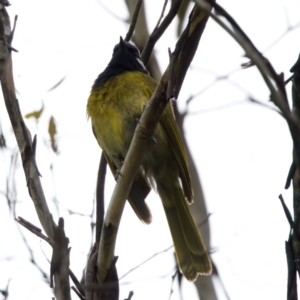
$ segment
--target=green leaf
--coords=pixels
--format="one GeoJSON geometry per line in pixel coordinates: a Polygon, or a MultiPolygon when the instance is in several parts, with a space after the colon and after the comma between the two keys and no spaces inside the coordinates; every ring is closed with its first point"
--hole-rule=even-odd
{"type": "Polygon", "coordinates": [[[55,120],[53,116],[52,115],[49,121],[48,132],[50,136],[52,150],[56,153],[58,153],[57,143],[56,138],[55,136],[57,132],[56,127],[55,120]]]}
{"type": "Polygon", "coordinates": [[[42,105],[42,108],[40,110],[36,111],[34,111],[25,115],[25,119],[26,118],[28,119],[32,117],[36,119],[37,120],[39,119],[44,109],[44,105],[42,105]]]}

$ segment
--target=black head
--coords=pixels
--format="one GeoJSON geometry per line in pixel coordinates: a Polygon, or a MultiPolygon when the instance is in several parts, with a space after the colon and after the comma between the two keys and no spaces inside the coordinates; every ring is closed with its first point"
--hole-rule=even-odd
{"type": "Polygon", "coordinates": [[[112,58],[109,63],[107,67],[98,77],[93,86],[95,88],[106,82],[110,78],[118,75],[126,71],[138,71],[147,74],[149,74],[141,59],[139,50],[135,46],[130,43],[126,42],[120,36],[120,41],[114,48],[112,58]]]}
{"type": "Polygon", "coordinates": [[[125,71],[129,71],[133,70],[142,72],[148,74],[148,72],[143,63],[141,60],[140,53],[138,49],[135,46],[128,42],[125,42],[120,36],[120,42],[114,48],[112,58],[108,66],[112,68],[122,69],[125,71]]]}

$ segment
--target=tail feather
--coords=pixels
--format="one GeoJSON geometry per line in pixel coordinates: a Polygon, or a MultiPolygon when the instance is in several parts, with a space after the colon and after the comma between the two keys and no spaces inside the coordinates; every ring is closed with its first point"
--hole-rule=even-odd
{"type": "Polygon", "coordinates": [[[168,192],[158,187],[158,191],[162,200],[172,237],[176,255],[177,261],[181,271],[188,280],[195,281],[198,275],[198,274],[205,275],[210,275],[212,269],[211,262],[203,241],[192,216],[188,205],[186,201],[181,188],[173,189],[168,189],[168,192]]]}
{"type": "Polygon", "coordinates": [[[184,197],[183,192],[181,189],[178,190],[174,198],[178,217],[180,222],[184,237],[190,251],[194,254],[200,256],[207,252],[206,248],[197,226],[191,213],[189,206],[184,197]]]}

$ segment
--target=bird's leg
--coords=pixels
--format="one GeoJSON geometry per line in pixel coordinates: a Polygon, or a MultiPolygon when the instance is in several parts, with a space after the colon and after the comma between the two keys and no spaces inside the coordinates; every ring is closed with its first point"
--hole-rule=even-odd
{"type": "Polygon", "coordinates": [[[121,168],[124,163],[124,159],[122,155],[118,154],[116,157],[118,161],[118,166],[120,166],[117,170],[116,168],[116,172],[114,176],[116,181],[118,181],[119,176],[123,176],[120,171],[121,171],[121,168]]]}

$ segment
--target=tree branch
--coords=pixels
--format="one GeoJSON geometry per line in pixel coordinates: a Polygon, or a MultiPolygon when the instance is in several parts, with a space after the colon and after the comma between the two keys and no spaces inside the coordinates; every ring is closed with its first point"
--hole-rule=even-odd
{"type": "Polygon", "coordinates": [[[133,34],[137,21],[140,9],[142,4],[143,4],[143,0],[138,0],[133,14],[129,30],[128,31],[124,40],[128,42],[129,42],[133,34]]]}
{"type": "Polygon", "coordinates": [[[36,145],[36,136],[32,141],[30,133],[23,120],[18,101],[16,97],[12,68],[11,50],[14,50],[11,45],[15,28],[11,31],[9,16],[4,6],[0,2],[0,75],[1,85],[5,103],[17,142],[21,156],[29,194],[32,199],[41,224],[48,237],[50,238],[53,249],[53,262],[51,272],[52,276],[54,273],[55,285],[54,292],[58,300],[66,300],[71,299],[70,294],[69,278],[68,273],[69,267],[68,249],[66,243],[66,239],[63,227],[63,220],[61,219],[58,227],[54,222],[49,210],[41,184],[39,176],[40,176],[35,159],[36,145]]]}
{"type": "Polygon", "coordinates": [[[6,39],[6,36],[10,36],[10,29],[9,18],[5,8],[3,7],[0,11],[0,75],[1,85],[5,103],[21,155],[24,171],[25,173],[28,190],[36,209],[41,224],[48,237],[52,239],[55,226],[56,226],[49,211],[41,184],[38,171],[35,160],[35,148],[32,142],[31,135],[23,120],[18,101],[16,97],[14,82],[13,78],[11,54],[7,47],[8,41],[11,42],[11,38],[6,39]]]}
{"type": "Polygon", "coordinates": [[[176,15],[179,9],[182,2],[182,0],[174,0],[167,15],[166,16],[159,26],[155,27],[155,28],[151,34],[143,51],[141,55],[141,58],[145,65],[147,65],[151,54],[156,43],[171,23],[176,15]]]}
{"type": "Polygon", "coordinates": [[[102,151],[100,162],[99,166],[97,182],[96,197],[96,240],[95,238],[96,244],[100,242],[101,231],[103,226],[104,214],[104,194],[105,182],[107,163],[104,155],[102,151]]]}
{"type": "MultiPolygon", "coordinates": [[[[247,36],[234,20],[220,5],[216,4],[209,5],[205,0],[194,0],[200,7],[208,11],[213,7],[215,8],[215,14],[209,13],[212,18],[231,35],[244,50],[247,57],[251,58],[251,63],[257,66],[266,84],[270,91],[270,97],[274,104],[279,108],[280,112],[288,124],[293,141],[293,161],[285,187],[289,188],[290,180],[293,179],[294,197],[294,223],[285,209],[285,212],[293,229],[290,234],[289,240],[286,244],[286,250],[289,274],[288,291],[288,299],[297,299],[296,279],[294,273],[296,268],[300,276],[300,111],[300,57],[290,71],[294,73],[292,90],[293,102],[293,109],[291,113],[285,89],[285,82],[282,74],[277,74],[275,70],[268,60],[259,52],[247,36]],[[224,17],[230,26],[224,23],[219,16],[224,17]]],[[[283,200],[281,199],[283,205],[283,200]]]]}
{"type": "MultiPolygon", "coordinates": [[[[170,99],[167,98],[167,85],[168,81],[172,82],[172,74],[169,74],[174,62],[174,70],[180,70],[177,64],[183,60],[178,60],[185,43],[189,41],[189,38],[196,38],[200,39],[201,35],[194,35],[194,31],[199,30],[198,23],[202,21],[206,14],[202,12],[198,9],[194,9],[189,24],[189,30],[182,35],[177,43],[174,51],[171,55],[172,61],[162,77],[156,89],[148,103],[142,115],[139,123],[136,128],[133,139],[121,170],[121,174],[113,192],[111,199],[105,218],[101,237],[97,263],[98,269],[98,280],[100,284],[103,283],[114,259],[114,253],[117,234],[126,199],[131,187],[135,175],[139,167],[144,152],[154,133],[156,126],[165,107],[170,99]]],[[[179,76],[175,73],[176,83],[181,87],[184,76],[179,76]]]]}

